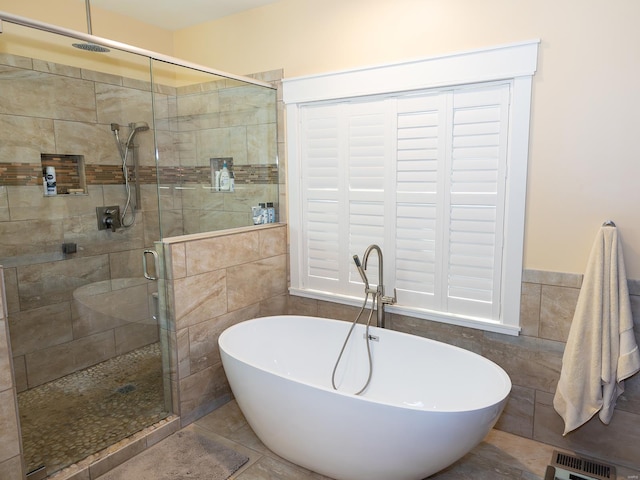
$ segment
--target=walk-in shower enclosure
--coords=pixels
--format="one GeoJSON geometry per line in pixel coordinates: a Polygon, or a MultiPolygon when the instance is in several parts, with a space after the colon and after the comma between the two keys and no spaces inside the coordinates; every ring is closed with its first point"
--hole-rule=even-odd
{"type": "MultiPolygon", "coordinates": [[[[174,329],[161,307],[164,292],[157,287],[162,276],[151,252],[146,254],[146,278],[143,269],[143,254],[164,238],[254,224],[252,207],[271,202],[278,209],[278,171],[276,147],[276,91],[268,83],[226,74],[108,40],[65,30],[0,12],[2,27],[0,37],[0,263],[4,268],[13,368],[18,397],[79,373],[83,389],[92,389],[90,369],[116,358],[121,383],[106,395],[125,395],[136,388],[136,371],[123,372],[123,356],[157,347],[157,392],[160,404],[153,421],[171,414],[176,393],[170,377],[176,362],[172,350],[174,329]],[[129,211],[124,222],[113,223],[106,218],[120,215],[126,204],[125,173],[131,190],[129,211]],[[72,47],[72,43],[97,42],[110,49],[105,54],[72,47]],[[219,178],[225,164],[232,183],[220,190],[219,178]],[[55,192],[48,190],[43,173],[55,171],[55,192]]],[[[22,425],[23,445],[27,472],[45,465],[49,474],[106,446],[103,433],[90,453],[86,449],[64,460],[43,458],[43,438],[33,438],[38,427],[22,425]]],[[[80,405],[66,424],[75,425],[84,414],[80,405]]],[[[21,421],[29,417],[28,406],[19,404],[21,421]]],[[[137,429],[147,427],[125,417],[120,422],[135,424],[137,429]]],[[[133,371],[140,361],[130,361],[133,371]]],[[[121,438],[107,438],[112,444],[121,438]]]]}

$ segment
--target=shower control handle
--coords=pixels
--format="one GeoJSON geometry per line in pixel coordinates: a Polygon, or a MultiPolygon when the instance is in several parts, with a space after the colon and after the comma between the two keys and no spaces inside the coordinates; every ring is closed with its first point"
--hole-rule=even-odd
{"type": "Polygon", "coordinates": [[[119,206],[108,206],[106,207],[96,207],[96,211],[98,226],[98,230],[104,230],[109,229],[113,232],[115,232],[117,228],[121,227],[120,211],[119,206]]]}

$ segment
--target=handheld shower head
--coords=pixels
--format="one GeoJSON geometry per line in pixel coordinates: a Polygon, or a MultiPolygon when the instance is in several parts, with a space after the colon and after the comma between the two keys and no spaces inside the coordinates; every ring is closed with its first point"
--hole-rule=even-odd
{"type": "Polygon", "coordinates": [[[149,125],[145,122],[137,122],[135,123],[130,123],[129,126],[130,127],[132,131],[136,132],[149,130],[149,125]]]}
{"type": "Polygon", "coordinates": [[[365,285],[365,289],[369,290],[369,284],[368,279],[365,273],[359,258],[358,255],[353,255],[353,259],[357,269],[365,285]]]}
{"type": "Polygon", "coordinates": [[[126,146],[130,146],[136,133],[149,130],[149,125],[145,122],[138,122],[136,123],[131,123],[130,122],[129,127],[131,131],[128,138],[126,143],[125,144],[126,146]]]}

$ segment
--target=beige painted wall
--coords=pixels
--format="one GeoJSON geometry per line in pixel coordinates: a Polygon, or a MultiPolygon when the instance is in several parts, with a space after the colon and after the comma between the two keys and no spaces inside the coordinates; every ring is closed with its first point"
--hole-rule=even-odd
{"type": "Polygon", "coordinates": [[[623,239],[629,278],[640,279],[640,147],[637,114],[640,108],[640,30],[636,27],[640,12],[640,2],[633,0],[283,0],[265,7],[175,32],[175,55],[237,73],[284,68],[285,78],[455,52],[536,38],[541,38],[539,66],[534,82],[525,248],[525,268],[582,274],[598,227],[609,217],[617,223],[623,239]]]}
{"type": "MultiPolygon", "coordinates": [[[[92,33],[97,36],[107,38],[138,47],[173,56],[173,39],[170,31],[157,27],[101,9],[91,5],[92,33]]],[[[11,14],[25,17],[61,27],[86,33],[87,29],[85,2],[81,0],[0,0],[0,10],[11,14]]],[[[3,41],[0,37],[0,47],[3,41]]]]}
{"type": "MultiPolygon", "coordinates": [[[[640,110],[640,30],[636,26],[640,13],[639,1],[635,0],[317,0],[282,0],[264,7],[172,33],[123,18],[99,9],[92,9],[93,33],[238,74],[284,68],[285,78],[431,56],[537,38],[541,39],[539,66],[534,82],[525,248],[525,268],[582,274],[597,230],[605,219],[612,219],[618,224],[624,244],[628,276],[640,280],[640,216],[635,209],[640,203],[640,142],[636,142],[637,131],[636,112],[640,110]]],[[[0,0],[1,10],[84,31],[86,27],[84,9],[81,0],[0,0]]]]}

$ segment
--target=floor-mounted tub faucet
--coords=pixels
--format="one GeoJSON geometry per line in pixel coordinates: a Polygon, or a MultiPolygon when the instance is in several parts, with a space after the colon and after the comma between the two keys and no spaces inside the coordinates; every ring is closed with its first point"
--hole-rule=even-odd
{"type": "Polygon", "coordinates": [[[394,287],[394,297],[385,296],[384,292],[383,277],[383,256],[382,251],[379,246],[374,244],[369,246],[365,251],[362,265],[357,255],[354,255],[353,259],[365,285],[365,293],[374,295],[374,301],[377,313],[377,326],[381,328],[385,328],[385,310],[383,306],[396,303],[396,291],[394,287]],[[374,249],[377,253],[378,257],[378,282],[376,288],[372,289],[369,285],[368,279],[365,272],[369,256],[374,249]]]}

